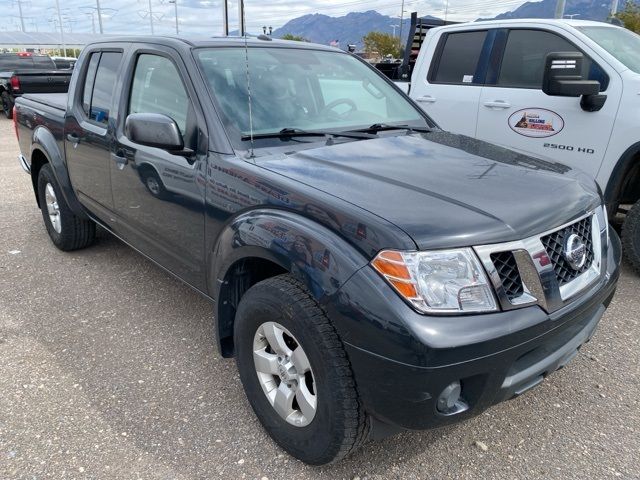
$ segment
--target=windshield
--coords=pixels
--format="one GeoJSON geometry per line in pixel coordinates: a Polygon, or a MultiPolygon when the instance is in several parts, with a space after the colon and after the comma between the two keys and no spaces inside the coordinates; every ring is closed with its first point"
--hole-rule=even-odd
{"type": "MultiPolygon", "coordinates": [[[[352,56],[336,52],[305,49],[256,47],[248,49],[253,134],[257,135],[280,132],[283,128],[310,131],[327,130],[340,131],[366,128],[376,123],[418,126],[426,126],[425,117],[400,94],[374,71],[352,56]]],[[[221,110],[226,124],[234,131],[236,144],[249,133],[250,128],[245,53],[244,48],[204,48],[196,51],[202,71],[221,110]]]]}
{"type": "Polygon", "coordinates": [[[613,27],[579,27],[579,30],[586,35],[631,70],[640,74],[640,36],[626,29],[613,27]]]}

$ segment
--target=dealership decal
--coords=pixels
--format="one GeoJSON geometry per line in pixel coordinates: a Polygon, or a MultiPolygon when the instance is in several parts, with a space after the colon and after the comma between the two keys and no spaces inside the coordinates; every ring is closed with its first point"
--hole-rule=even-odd
{"type": "Polygon", "coordinates": [[[518,110],[510,116],[508,120],[510,128],[517,133],[528,137],[539,138],[549,137],[558,134],[564,127],[564,120],[559,115],[552,111],[538,108],[518,110]]]}

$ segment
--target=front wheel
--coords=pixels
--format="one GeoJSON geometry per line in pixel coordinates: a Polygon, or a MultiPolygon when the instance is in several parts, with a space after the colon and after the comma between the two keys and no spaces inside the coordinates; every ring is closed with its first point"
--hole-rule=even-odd
{"type": "Polygon", "coordinates": [[[13,117],[13,103],[10,96],[5,90],[1,95],[2,105],[3,112],[7,119],[12,119],[13,117]]]}
{"type": "Polygon", "coordinates": [[[308,464],[321,465],[337,461],[361,445],[367,438],[369,421],[361,406],[350,365],[343,345],[326,314],[304,286],[290,275],[282,275],[258,283],[245,293],[238,307],[234,337],[238,369],[248,399],[259,420],[273,439],[290,454],[308,464]]]}
{"type": "Polygon", "coordinates": [[[625,256],[629,262],[638,273],[640,273],[640,200],[629,210],[624,221],[622,229],[622,235],[623,251],[625,256]]]}
{"type": "Polygon", "coordinates": [[[48,233],[55,246],[61,250],[68,251],[79,249],[89,246],[95,240],[96,226],[93,221],[77,217],[67,204],[63,196],[50,164],[46,164],[39,170],[37,186],[39,202],[44,222],[48,233]]]}

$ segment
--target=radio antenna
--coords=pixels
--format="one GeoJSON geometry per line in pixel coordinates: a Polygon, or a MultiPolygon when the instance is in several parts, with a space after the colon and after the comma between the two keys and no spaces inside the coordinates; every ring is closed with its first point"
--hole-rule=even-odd
{"type": "Polygon", "coordinates": [[[240,0],[240,7],[242,11],[241,17],[242,23],[242,31],[241,33],[244,37],[245,62],[246,68],[246,77],[248,100],[249,125],[250,141],[250,148],[247,158],[254,158],[254,136],[253,129],[252,104],[249,63],[248,42],[246,28],[246,21],[244,4],[244,0],[240,0]]]}

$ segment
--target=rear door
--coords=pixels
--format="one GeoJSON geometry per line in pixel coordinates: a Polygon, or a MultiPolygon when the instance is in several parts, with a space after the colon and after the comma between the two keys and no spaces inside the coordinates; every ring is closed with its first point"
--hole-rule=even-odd
{"type": "Polygon", "coordinates": [[[64,131],[65,135],[65,146],[68,169],[72,184],[81,202],[89,207],[104,222],[111,223],[110,213],[113,208],[109,169],[111,148],[114,140],[113,99],[116,95],[123,54],[123,50],[95,50],[88,55],[83,62],[78,89],[79,95],[75,95],[75,104],[71,106],[71,113],[66,116],[64,131]]]}
{"type": "Polygon", "coordinates": [[[137,50],[128,63],[130,67],[125,76],[117,138],[111,153],[110,170],[115,212],[117,220],[115,231],[124,239],[184,280],[205,291],[204,223],[206,174],[206,145],[202,144],[206,127],[196,99],[195,90],[191,84],[185,66],[172,50],[162,47],[137,50]],[[196,155],[188,157],[132,142],[124,134],[125,117],[132,113],[160,113],[173,118],[182,134],[185,147],[195,151],[196,155]]]}
{"type": "Polygon", "coordinates": [[[591,52],[581,50],[566,34],[543,28],[528,27],[503,30],[504,43],[495,46],[501,60],[494,79],[489,79],[482,89],[478,119],[477,138],[536,155],[550,158],[582,169],[595,177],[603,159],[613,126],[621,95],[621,80],[616,71],[591,52]],[[608,95],[604,106],[599,112],[584,112],[580,105],[580,98],[548,96],[541,90],[546,54],[553,52],[577,52],[585,53],[584,74],[590,79],[601,82],[601,93],[608,95]]]}
{"type": "Polygon", "coordinates": [[[432,39],[420,55],[417,68],[412,76],[411,97],[445,130],[471,136],[475,136],[479,100],[486,71],[487,59],[493,37],[486,28],[475,30],[448,30],[432,39]]]}

